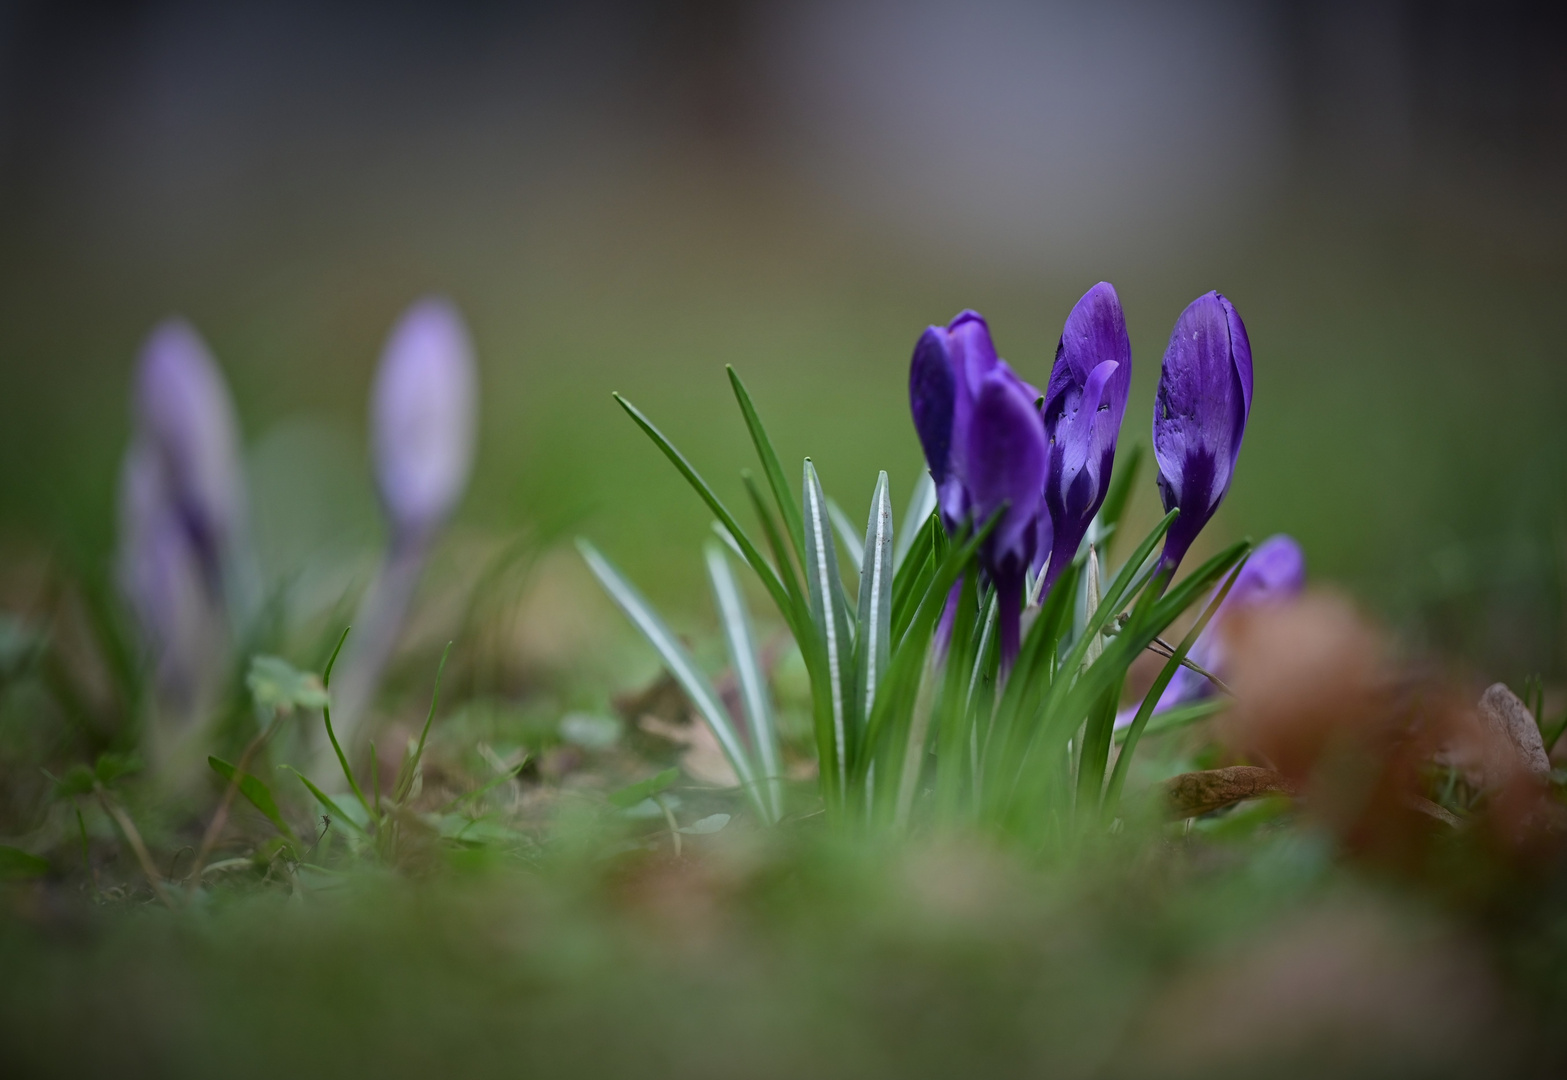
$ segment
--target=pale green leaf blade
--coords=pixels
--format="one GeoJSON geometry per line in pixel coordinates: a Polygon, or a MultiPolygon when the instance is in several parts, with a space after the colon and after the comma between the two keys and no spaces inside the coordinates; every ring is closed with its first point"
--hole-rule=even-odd
{"type": "Polygon", "coordinates": [[[862,550],[858,603],[857,668],[856,692],[860,716],[867,717],[871,714],[878,686],[886,670],[890,653],[894,537],[888,475],[882,470],[875,487],[862,550]]]}
{"type": "Polygon", "coordinates": [[[741,693],[742,700],[772,812],[772,820],[777,820],[782,813],[781,768],[777,731],[766,681],[756,650],[749,614],[742,594],[723,550],[715,544],[708,543],[705,551],[708,570],[731,662],[741,693]]]}
{"type": "Polygon", "coordinates": [[[587,540],[578,538],[577,545],[586,562],[607,592],[659,654],[668,669],[708,724],[736,775],[765,820],[768,816],[766,804],[756,783],[755,770],[727,712],[708,678],[697,666],[685,648],[636,588],[587,540]]]}
{"type": "Polygon", "coordinates": [[[805,567],[812,619],[825,649],[829,682],[834,761],[822,764],[825,772],[835,778],[840,792],[846,788],[848,764],[848,699],[851,646],[839,601],[842,588],[833,536],[824,495],[813,464],[809,458],[804,463],[804,515],[805,567]]]}

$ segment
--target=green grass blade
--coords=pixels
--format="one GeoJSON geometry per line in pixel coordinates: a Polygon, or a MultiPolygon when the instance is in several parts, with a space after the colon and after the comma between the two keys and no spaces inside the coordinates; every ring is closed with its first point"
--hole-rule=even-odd
{"type": "Polygon", "coordinates": [[[899,640],[905,632],[939,560],[935,553],[937,535],[943,528],[934,514],[924,519],[916,528],[917,535],[894,575],[892,599],[892,632],[894,641],[899,640]]]}
{"type": "Polygon", "coordinates": [[[894,547],[893,558],[893,568],[896,573],[902,566],[920,532],[921,525],[935,513],[937,506],[937,495],[934,483],[928,470],[921,468],[894,547]]]}
{"type": "Polygon", "coordinates": [[[437,709],[442,678],[452,645],[449,641],[443,650],[436,674],[431,703],[414,752],[404,761],[394,793],[394,802],[400,806],[405,802],[411,791],[413,783],[437,709]]]}
{"type": "Polygon", "coordinates": [[[768,807],[756,782],[755,770],[727,712],[708,678],[697,666],[685,648],[634,586],[587,540],[578,538],[577,545],[586,562],[607,592],[659,654],[667,669],[680,685],[709,726],[741,784],[764,820],[768,820],[768,807]]]}
{"type": "Polygon", "coordinates": [[[766,784],[767,798],[774,822],[782,815],[781,760],[776,726],[765,676],[756,652],[751,622],[743,596],[722,550],[709,542],[705,551],[708,570],[732,665],[739,687],[762,777],[766,784]]]}
{"type": "MultiPolygon", "coordinates": [[[[327,703],[322,706],[323,721],[331,745],[344,775],[352,792],[369,817],[374,817],[369,803],[366,799],[356,779],[334,730],[331,719],[330,698],[329,693],[327,703]]],[[[346,639],[352,626],[346,626],[339,638],[323,670],[322,681],[323,689],[329,691],[331,674],[346,639]]]]}
{"type": "Polygon", "coordinates": [[[240,774],[236,782],[236,767],[217,756],[208,756],[208,762],[210,767],[227,782],[236,783],[240,793],[276,827],[281,834],[297,847],[299,838],[283,819],[275,799],[267,785],[258,778],[250,774],[240,774]]]}
{"type": "Polygon", "coordinates": [[[794,614],[787,592],[778,574],[753,543],[733,515],[681,453],[643,413],[616,393],[613,397],[661,450],[703,500],[740,546],[747,562],[762,581],[783,616],[792,623],[794,614]]]}
{"type": "Polygon", "coordinates": [[[849,717],[852,693],[852,647],[842,603],[842,586],[833,535],[819,479],[809,458],[804,464],[803,490],[805,497],[805,566],[812,619],[825,652],[829,688],[834,759],[823,763],[823,774],[835,777],[839,796],[845,791],[849,764],[849,717]]]}
{"type": "Polygon", "coordinates": [[[1147,693],[1122,742],[1122,749],[1113,771],[1109,785],[1104,795],[1104,805],[1107,813],[1113,815],[1119,801],[1132,756],[1157,703],[1194,644],[1208,624],[1238,579],[1244,559],[1242,559],[1173,652],[1147,693]]]}
{"type": "MultiPolygon", "coordinates": [[[[1221,712],[1232,703],[1219,695],[1185,705],[1174,707],[1152,715],[1142,733],[1143,738],[1162,734],[1188,726],[1221,712]]],[[[1130,729],[1130,725],[1115,730],[1115,740],[1118,745],[1124,744],[1130,729]]]]}
{"type": "Polygon", "coordinates": [[[366,835],[364,828],[349,815],[341,809],[331,797],[327,795],[306,776],[291,766],[282,766],[296,776],[327,813],[335,819],[345,822],[362,835],[366,835]]]}
{"type": "Polygon", "coordinates": [[[753,474],[748,470],[741,470],[741,478],[774,557],[775,567],[793,607],[793,617],[784,616],[797,636],[810,628],[808,601],[776,519],[769,508],[753,474]]]}
{"type": "Polygon", "coordinates": [[[804,566],[804,530],[802,513],[790,490],[780,462],[744,384],[732,366],[726,368],[736,398],[771,489],[798,559],[804,566]]]}

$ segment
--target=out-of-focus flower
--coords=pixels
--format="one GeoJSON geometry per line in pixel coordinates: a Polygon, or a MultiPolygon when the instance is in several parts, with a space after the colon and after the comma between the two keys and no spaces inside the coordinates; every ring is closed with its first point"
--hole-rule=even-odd
{"type": "MultiPolygon", "coordinates": [[[[389,545],[376,576],[362,599],[333,690],[333,718],[346,738],[354,733],[397,643],[431,544],[464,493],[475,449],[477,376],[471,341],[460,314],[449,301],[430,298],[416,303],[398,320],[386,345],[371,396],[372,449],[377,486],[390,528],[389,545]]],[[[323,775],[331,775],[332,761],[324,749],[318,765],[323,775]]]]}
{"type": "Polygon", "coordinates": [[[249,559],[246,501],[238,427],[224,381],[204,344],[188,324],[174,318],[158,326],[143,345],[132,392],[134,435],[123,466],[119,502],[118,580],[153,661],[157,709],[148,726],[149,755],[161,766],[179,772],[202,714],[211,704],[224,675],[233,634],[248,616],[256,589],[249,559]]]}
{"type": "Polygon", "coordinates": [[[1026,570],[1037,562],[1051,541],[1049,516],[1043,512],[1043,492],[1048,453],[1047,435],[1035,404],[1040,395],[998,358],[984,320],[976,312],[964,311],[946,327],[929,327],[918,342],[910,365],[910,398],[914,421],[936,486],[942,521],[951,534],[968,521],[983,523],[1003,507],[1007,508],[981,550],[981,564],[998,591],[998,628],[1003,667],[1009,667],[1018,650],[1023,584],[1026,570]]]}
{"type": "Polygon", "coordinates": [[[371,414],[373,452],[378,489],[393,530],[394,545],[421,544],[444,523],[464,492],[473,456],[475,440],[476,370],[469,336],[457,309],[444,299],[425,299],[408,310],[397,323],[386,346],[373,391],[371,414]]]}
{"type": "Polygon", "coordinates": [[[138,453],[151,459],[140,468],[155,470],[158,495],[177,517],[208,586],[216,595],[226,590],[246,527],[246,500],[237,421],[224,381],[203,342],[187,322],[171,318],[155,329],[143,348],[133,394],[138,453]]]}
{"type": "Polygon", "coordinates": [[[1152,437],[1159,470],[1158,484],[1166,511],[1177,507],[1181,512],[1167,534],[1161,562],[1167,574],[1172,574],[1229,489],[1252,401],[1252,353],[1244,325],[1230,301],[1215,291],[1193,300],[1177,320],[1164,357],[1155,408],[1152,437]]]}
{"type": "Polygon", "coordinates": [[[1124,315],[1116,292],[1109,283],[1101,282],[1088,291],[1076,304],[1066,320],[1047,387],[1042,414],[1051,445],[1044,497],[1053,526],[1055,555],[1046,574],[1045,588],[1049,587],[1071,559],[1105,497],[1112,470],[1118,434],[1125,411],[1131,376],[1131,351],[1124,315]]]}
{"type": "Polygon", "coordinates": [[[136,439],[127,454],[121,478],[117,564],[118,581],[152,657],[159,696],[177,714],[188,714],[198,699],[204,682],[211,681],[204,669],[215,657],[213,647],[222,637],[222,617],[202,557],[173,502],[155,451],[145,439],[136,439]]]}
{"type": "MultiPolygon", "coordinates": [[[[1294,601],[1305,587],[1306,570],[1304,553],[1297,541],[1285,534],[1278,534],[1262,542],[1244,565],[1230,591],[1189,652],[1188,659],[1197,666],[1222,678],[1227,668],[1225,623],[1227,618],[1239,612],[1294,601]]],[[[1186,667],[1180,667],[1161,695],[1154,709],[1154,714],[1210,696],[1215,688],[1207,677],[1186,667]]],[[[1130,724],[1137,710],[1134,706],[1117,716],[1116,727],[1130,724]]]]}

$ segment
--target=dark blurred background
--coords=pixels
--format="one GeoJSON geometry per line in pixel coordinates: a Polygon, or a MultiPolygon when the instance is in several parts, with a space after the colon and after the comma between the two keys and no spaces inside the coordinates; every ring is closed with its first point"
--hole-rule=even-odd
{"type": "MultiPolygon", "coordinates": [[[[813,454],[831,491],[858,517],[883,467],[901,503],[920,463],[904,401],[907,356],[921,328],[971,305],[989,316],[1004,356],[1042,384],[1068,307],[1095,280],[1113,280],[1128,311],[1137,371],[1124,439],[1143,439],[1168,328],[1190,298],[1217,287],[1238,304],[1255,347],[1257,399],[1234,489],[1210,539],[1288,530],[1304,541],[1316,578],[1341,582],[1419,642],[1496,677],[1562,673],[1567,424],[1567,7],[1546,3],[1088,3],[697,0],[505,4],[44,2],[0,5],[0,557],[17,566],[50,551],[85,564],[108,557],[130,369],[144,334],[168,312],[187,314],[207,337],[233,386],[250,448],[261,554],[283,571],[321,543],[372,543],[378,530],[364,453],[364,395],[384,335],[399,310],[425,291],[449,293],[472,321],[484,375],[482,451],[461,527],[494,534],[535,526],[589,532],[662,602],[706,608],[697,546],[708,517],[608,396],[616,388],[646,409],[728,495],[749,452],[722,371],[730,362],[745,375],[787,459],[813,454]]],[[[1151,522],[1157,499],[1145,481],[1138,513],[1151,522]]]]}

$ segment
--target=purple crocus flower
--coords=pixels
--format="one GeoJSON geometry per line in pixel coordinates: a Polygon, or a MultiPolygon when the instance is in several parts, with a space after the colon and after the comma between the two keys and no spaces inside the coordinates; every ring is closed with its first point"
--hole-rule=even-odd
{"type": "Polygon", "coordinates": [[[1165,509],[1179,508],[1180,513],[1167,534],[1162,559],[1163,572],[1172,575],[1199,532],[1210,519],[1229,489],[1251,405],[1253,377],[1251,349],[1243,322],[1228,299],[1215,291],[1194,300],[1178,318],[1165,354],[1157,394],[1153,427],[1154,452],[1159,468],[1158,484],[1165,509]]]}
{"type": "Polygon", "coordinates": [[[386,346],[373,390],[371,414],[373,451],[378,489],[394,533],[394,543],[419,543],[444,524],[464,490],[473,456],[475,436],[476,373],[471,341],[456,307],[442,299],[426,299],[412,306],[397,323],[386,346]]]}
{"type": "MultiPolygon", "coordinates": [[[[1300,595],[1305,586],[1306,572],[1304,552],[1296,540],[1285,534],[1278,534],[1262,542],[1243,566],[1234,585],[1188,654],[1188,658],[1193,664],[1223,678],[1226,662],[1224,642],[1224,621],[1239,611],[1286,602],[1300,595]]],[[[1184,666],[1177,670],[1156,704],[1154,714],[1210,696],[1214,690],[1210,679],[1184,666]]],[[[1137,712],[1134,706],[1118,715],[1116,727],[1129,725],[1137,712]]]]}
{"type": "Polygon", "coordinates": [[[1101,281],[1079,299],[1066,320],[1047,387],[1042,414],[1051,445],[1044,495],[1053,526],[1055,555],[1046,574],[1045,587],[1049,587],[1073,557],[1105,497],[1111,475],[1117,439],[1127,403],[1131,374],[1131,350],[1120,300],[1111,284],[1101,281]]]}
{"type": "Polygon", "coordinates": [[[151,460],[145,467],[157,470],[157,486],[185,533],[208,588],[217,595],[233,587],[230,580],[245,531],[246,501],[237,421],[224,381],[202,340],[186,321],[170,318],[155,329],[143,348],[135,380],[134,409],[138,443],[151,460]]]}
{"type": "Polygon", "coordinates": [[[237,421],[223,378],[201,339],[186,322],[172,318],[158,326],[144,344],[134,378],[132,396],[134,431],[121,476],[117,578],[151,657],[156,708],[146,731],[149,755],[158,767],[180,772],[203,733],[195,726],[211,706],[223,678],[233,635],[249,616],[257,589],[247,541],[246,500],[237,421]]]}
{"type": "Polygon", "coordinates": [[[1048,450],[1046,434],[1035,404],[1040,395],[998,358],[985,321],[976,312],[964,311],[946,327],[930,326],[920,338],[911,360],[910,395],[913,417],[937,491],[941,516],[948,533],[955,533],[966,521],[984,522],[1005,505],[1006,511],[980,551],[982,568],[998,590],[998,626],[1003,668],[1009,667],[1018,650],[1024,572],[1039,559],[1041,546],[1048,548],[1051,536],[1048,516],[1041,509],[1048,450]]]}
{"type": "MultiPolygon", "coordinates": [[[[347,738],[353,734],[394,650],[432,543],[463,494],[473,458],[476,436],[477,373],[470,336],[456,307],[446,300],[429,298],[412,305],[394,327],[383,352],[371,397],[372,452],[378,492],[390,526],[389,546],[377,574],[361,602],[333,690],[333,717],[347,738]]],[[[331,775],[332,760],[324,748],[318,766],[323,775],[331,775]]]]}

